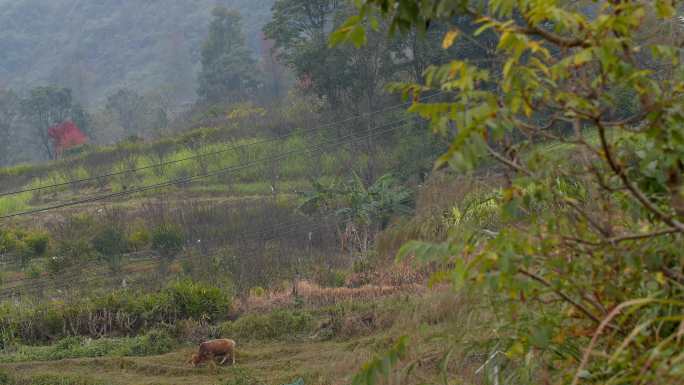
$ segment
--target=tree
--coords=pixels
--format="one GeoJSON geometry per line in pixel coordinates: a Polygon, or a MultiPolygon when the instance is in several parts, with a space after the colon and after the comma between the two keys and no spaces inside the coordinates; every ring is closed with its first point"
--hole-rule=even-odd
{"type": "Polygon", "coordinates": [[[61,123],[68,119],[72,112],[72,96],[71,89],[49,86],[47,87],[38,87],[31,90],[30,95],[27,99],[22,100],[21,105],[22,114],[27,120],[33,129],[34,134],[43,148],[48,159],[55,159],[55,152],[52,146],[52,141],[48,134],[48,129],[54,125],[61,123]]]}
{"type": "Polygon", "coordinates": [[[65,121],[48,129],[48,135],[52,141],[52,146],[55,156],[60,157],[64,151],[77,146],[83,145],[87,139],[85,135],[72,121],[65,121]]]}
{"type": "Polygon", "coordinates": [[[0,166],[9,165],[12,145],[16,143],[14,129],[15,124],[20,115],[20,99],[12,90],[0,90],[0,166]]]}
{"type": "Polygon", "coordinates": [[[350,180],[344,183],[332,182],[328,187],[318,182],[314,182],[314,190],[305,194],[305,200],[300,206],[300,210],[308,215],[320,214],[325,215],[333,214],[338,217],[343,228],[339,229],[340,236],[351,252],[359,251],[366,256],[376,234],[381,230],[387,227],[392,216],[399,214],[408,214],[411,210],[412,193],[409,189],[401,185],[396,177],[386,173],[367,187],[364,181],[355,173],[350,180]]]}
{"type": "Polygon", "coordinates": [[[116,118],[120,126],[124,129],[126,137],[138,135],[141,133],[144,123],[146,111],[146,104],[144,98],[134,91],[126,88],[122,88],[107,98],[105,109],[116,118]]]}
{"type": "MultiPolygon", "coordinates": [[[[471,58],[428,67],[424,82],[399,85],[395,88],[415,100],[410,110],[433,121],[433,129],[454,139],[450,148],[436,164],[467,170],[484,160],[496,161],[509,170],[510,179],[493,197],[500,222],[498,232],[459,227],[445,244],[408,243],[399,256],[417,255],[425,260],[449,262],[436,279],[450,281],[456,289],[476,288],[481,292],[500,293],[493,308],[506,322],[497,326],[498,350],[507,352],[503,359],[512,361],[507,378],[529,383],[541,373],[546,383],[641,383],[680,384],[684,339],[680,338],[684,316],[684,262],[681,252],[684,242],[684,80],[680,52],[681,31],[672,0],[638,1],[570,2],[494,0],[486,2],[437,0],[419,3],[400,0],[369,0],[359,3],[359,17],[351,18],[334,35],[332,40],[364,45],[367,23],[379,16],[388,21],[392,32],[422,31],[435,22],[450,23],[442,38],[444,48],[453,45],[461,31],[452,19],[465,16],[479,24],[478,33],[489,30],[497,35],[497,53],[502,56],[500,76],[478,66],[471,58]],[[453,92],[446,103],[419,103],[417,95],[434,89],[453,92]]],[[[354,383],[373,383],[372,364],[354,383]]]]}
{"type": "Polygon", "coordinates": [[[368,114],[364,120],[348,127],[337,126],[337,135],[356,134],[367,136],[366,140],[353,143],[352,148],[355,158],[362,153],[369,158],[362,175],[368,183],[376,178],[376,142],[367,134],[377,126],[375,114],[369,114],[397,99],[388,97],[385,88],[389,82],[399,80],[406,66],[398,39],[387,40],[385,32],[386,23],[378,24],[378,31],[369,32],[366,46],[359,50],[348,47],[331,47],[328,42],[329,33],[341,24],[352,9],[348,2],[335,0],[278,0],[273,7],[273,20],[264,27],[265,36],[273,40],[276,57],[293,71],[302,89],[325,100],[331,116],[368,114]]]}
{"type": "Polygon", "coordinates": [[[375,79],[380,76],[391,76],[395,72],[383,65],[391,63],[391,51],[385,38],[373,40],[371,45],[361,53],[344,47],[330,47],[328,43],[328,33],[335,28],[350,10],[349,5],[345,2],[334,0],[279,0],[273,6],[273,20],[264,27],[265,36],[275,42],[274,47],[277,59],[292,69],[302,85],[307,86],[315,94],[326,98],[329,106],[341,110],[344,105],[354,105],[353,109],[359,109],[359,105],[366,102],[365,94],[369,93],[374,94],[382,84],[375,79]]]}
{"type": "Polygon", "coordinates": [[[238,12],[229,10],[222,6],[217,6],[212,13],[213,18],[210,25],[208,38],[203,44],[201,52],[201,71],[199,77],[199,85],[198,94],[204,103],[213,103],[225,101],[232,102],[243,100],[249,92],[257,87],[256,64],[249,49],[247,48],[242,31],[241,18],[238,12]]]}

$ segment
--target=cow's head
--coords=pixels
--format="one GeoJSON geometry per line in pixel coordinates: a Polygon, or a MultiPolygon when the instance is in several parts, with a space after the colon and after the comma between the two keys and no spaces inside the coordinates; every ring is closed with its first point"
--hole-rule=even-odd
{"type": "Polygon", "coordinates": [[[191,358],[186,362],[194,367],[196,367],[201,361],[201,357],[197,354],[196,353],[191,356],[191,358]]]}

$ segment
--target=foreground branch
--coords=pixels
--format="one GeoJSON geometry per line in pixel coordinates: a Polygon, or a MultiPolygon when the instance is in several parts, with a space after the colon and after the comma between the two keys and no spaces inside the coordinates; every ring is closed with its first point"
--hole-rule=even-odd
{"type": "Polygon", "coordinates": [[[636,200],[640,202],[645,208],[654,214],[665,223],[681,232],[684,232],[684,224],[675,219],[670,215],[668,215],[658,208],[635,184],[630,181],[623,168],[614,160],[610,146],[607,141],[605,128],[599,119],[595,120],[597,126],[602,149],[609,165],[612,170],[621,180],[623,184],[636,200]]]}
{"type": "MultiPolygon", "coordinates": [[[[544,286],[550,289],[564,300],[569,303],[580,311],[588,317],[597,324],[601,324],[601,320],[585,307],[585,306],[571,298],[566,294],[559,290],[554,288],[552,284],[542,277],[524,269],[520,268],[518,270],[521,274],[526,276],[540,283],[544,286]]],[[[611,325],[611,327],[616,328],[616,327],[611,325]]]]}
{"type": "Polygon", "coordinates": [[[485,145],[488,151],[495,159],[511,168],[528,176],[534,176],[531,172],[515,162],[508,159],[493,149],[489,145],[485,145]]]}

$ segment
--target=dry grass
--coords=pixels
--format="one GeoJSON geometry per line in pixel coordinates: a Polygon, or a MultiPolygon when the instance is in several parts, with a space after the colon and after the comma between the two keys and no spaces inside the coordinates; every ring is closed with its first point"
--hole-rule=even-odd
{"type": "Polygon", "coordinates": [[[467,196],[481,192],[489,192],[504,184],[505,179],[502,175],[495,173],[484,173],[480,175],[456,175],[445,172],[435,172],[430,178],[419,190],[416,200],[416,214],[408,220],[403,220],[394,224],[377,236],[376,251],[383,261],[392,260],[402,245],[412,240],[417,240],[439,242],[446,240],[448,236],[452,208],[459,206],[467,196]]]}
{"type": "MultiPolygon", "coordinates": [[[[366,285],[356,288],[343,287],[339,288],[327,288],[308,281],[299,281],[297,287],[299,299],[307,307],[314,308],[338,304],[350,301],[370,301],[398,294],[415,294],[422,293],[426,290],[425,286],[414,283],[401,285],[366,285]]],[[[295,304],[296,299],[290,288],[268,291],[261,295],[250,295],[247,299],[247,303],[237,305],[245,311],[253,312],[270,311],[277,309],[289,307],[295,304]]]]}

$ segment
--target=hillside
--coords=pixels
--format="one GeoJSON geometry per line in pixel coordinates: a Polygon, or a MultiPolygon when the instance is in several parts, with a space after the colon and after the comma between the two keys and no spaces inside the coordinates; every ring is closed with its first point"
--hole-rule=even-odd
{"type": "Polygon", "coordinates": [[[79,0],[0,0],[0,65],[0,87],[25,90],[31,87],[53,84],[71,88],[78,100],[90,106],[97,106],[107,94],[125,85],[142,93],[159,90],[167,86],[178,104],[194,101],[201,43],[206,38],[212,7],[218,3],[240,11],[244,20],[245,34],[251,47],[256,53],[260,48],[260,30],[270,17],[270,10],[273,0],[192,0],[103,0],[99,1],[79,0]]]}
{"type": "MultiPolygon", "coordinates": [[[[628,384],[682,385],[684,381],[684,73],[679,12],[673,1],[477,1],[333,0],[276,0],[263,32],[277,54],[257,64],[242,34],[238,14],[225,8],[215,9],[201,56],[199,99],[182,114],[167,114],[166,105],[123,90],[92,115],[107,140],[84,142],[88,117],[63,88],[38,88],[26,96],[1,93],[0,144],[20,152],[30,151],[9,141],[29,127],[47,162],[0,167],[0,385],[277,385],[552,384],[583,385],[628,384]]],[[[125,45],[139,60],[159,41],[142,36],[169,24],[172,12],[189,11],[180,19],[199,17],[200,11],[153,0],[135,3],[107,1],[110,13],[88,30],[110,25],[95,38],[103,47],[117,45],[116,28],[135,30],[138,48],[125,45]],[[134,17],[123,16],[122,10],[138,10],[134,17]]],[[[59,19],[108,7],[78,2],[22,8],[2,0],[0,8],[32,19],[33,12],[55,11],[59,19]]],[[[111,75],[156,81],[170,74],[137,61],[135,72],[111,75]]],[[[168,83],[188,91],[179,71],[168,83]]],[[[29,37],[43,27],[30,23],[29,37]]]]}

